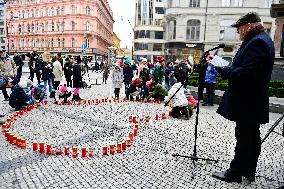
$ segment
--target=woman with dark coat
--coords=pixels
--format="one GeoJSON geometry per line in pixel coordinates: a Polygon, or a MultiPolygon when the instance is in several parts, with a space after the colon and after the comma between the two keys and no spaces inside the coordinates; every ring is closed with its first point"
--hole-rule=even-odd
{"type": "Polygon", "coordinates": [[[81,58],[78,56],[75,63],[73,65],[73,88],[76,88],[73,95],[73,100],[82,100],[79,95],[79,91],[82,86],[82,81],[81,64],[81,58]]]}
{"type": "Polygon", "coordinates": [[[67,83],[67,87],[71,87],[72,89],[72,80],[71,78],[73,74],[72,66],[73,68],[71,61],[70,63],[70,59],[68,58],[65,59],[64,69],[64,73],[67,83]]]}

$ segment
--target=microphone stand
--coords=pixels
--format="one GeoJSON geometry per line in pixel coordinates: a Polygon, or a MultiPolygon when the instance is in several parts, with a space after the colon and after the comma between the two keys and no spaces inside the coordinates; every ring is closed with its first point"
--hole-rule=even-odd
{"type": "MultiPolygon", "coordinates": [[[[198,124],[200,108],[199,109],[201,99],[199,99],[199,95],[198,94],[197,108],[195,122],[194,139],[194,146],[192,155],[188,156],[189,155],[182,155],[175,153],[177,154],[172,154],[173,157],[177,157],[190,158],[194,166],[193,171],[192,169],[192,174],[191,178],[194,179],[195,175],[196,166],[196,162],[199,160],[206,161],[206,162],[211,161],[216,163],[219,161],[217,160],[212,159],[208,158],[200,157],[197,155],[197,147],[198,129],[198,124]]],[[[206,53],[209,53],[206,51],[203,55],[201,60],[200,63],[203,61],[206,61],[205,58],[206,53]]],[[[178,91],[179,91],[181,87],[176,91],[175,95],[178,91]]],[[[168,103],[173,97],[167,102],[168,103]]],[[[199,87],[199,83],[198,81],[198,85],[199,87]]],[[[200,78],[200,73],[199,76],[200,78]]]]}
{"type": "MultiPolygon", "coordinates": [[[[274,129],[277,127],[284,117],[284,113],[272,126],[269,130],[268,132],[263,139],[262,138],[261,144],[265,142],[265,141],[272,132],[274,132],[274,129]]],[[[282,135],[284,138],[284,122],[283,125],[283,131],[282,135]]]]}

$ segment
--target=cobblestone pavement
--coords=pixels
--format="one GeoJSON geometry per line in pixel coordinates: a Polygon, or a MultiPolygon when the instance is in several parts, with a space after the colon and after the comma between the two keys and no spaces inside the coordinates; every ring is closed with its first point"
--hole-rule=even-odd
{"type": "MultiPolygon", "coordinates": [[[[152,119],[147,125],[144,120],[141,121],[138,135],[132,146],[122,153],[104,157],[101,153],[101,146],[115,144],[125,139],[132,126],[128,121],[128,116],[137,115],[141,118],[149,115],[168,111],[163,105],[133,102],[131,103],[103,103],[94,105],[58,106],[51,104],[34,110],[15,122],[12,127],[13,131],[28,139],[28,149],[24,150],[15,147],[7,142],[1,133],[0,138],[0,188],[129,188],[221,188],[253,188],[275,188],[284,182],[284,162],[283,158],[284,150],[284,138],[278,134],[282,132],[281,127],[275,128],[277,133],[273,133],[263,145],[258,167],[256,181],[252,183],[245,181],[241,184],[221,182],[211,177],[213,171],[227,169],[234,154],[234,123],[224,119],[215,112],[216,107],[201,107],[198,129],[197,154],[201,156],[221,160],[217,163],[198,161],[194,173],[196,177],[192,178],[193,163],[188,159],[179,157],[171,157],[175,153],[190,155],[193,151],[195,115],[189,120],[168,119],[156,121],[152,119]],[[52,144],[57,147],[72,146],[84,146],[94,148],[94,157],[73,159],[72,157],[43,155],[32,151],[31,142],[35,140],[52,144]]],[[[82,90],[82,98],[89,99],[110,97],[114,94],[109,80],[107,85],[95,85],[91,88],[82,90]]],[[[274,122],[280,115],[272,113],[270,123],[261,127],[261,135],[265,135],[274,122]]],[[[11,114],[11,110],[0,95],[0,113],[7,112],[11,114]]],[[[94,76],[91,76],[90,82],[95,83],[94,76]]],[[[97,83],[102,83],[100,78],[97,83]]]]}

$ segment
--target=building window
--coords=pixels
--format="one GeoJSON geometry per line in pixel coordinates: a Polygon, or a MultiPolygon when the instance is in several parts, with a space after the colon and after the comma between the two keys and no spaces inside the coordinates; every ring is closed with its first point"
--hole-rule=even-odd
{"type": "Polygon", "coordinates": [[[271,3],[272,5],[274,0],[265,0],[264,5],[265,8],[271,8],[271,3]]]}
{"type": "Polygon", "coordinates": [[[57,7],[56,12],[57,16],[61,15],[60,14],[60,7],[57,7]]]}
{"type": "Polygon", "coordinates": [[[222,0],[222,7],[243,7],[243,4],[244,0],[222,0]]]}
{"type": "Polygon", "coordinates": [[[51,24],[51,31],[55,31],[55,25],[53,21],[51,24]]]}
{"type": "Polygon", "coordinates": [[[162,31],[155,31],[155,39],[164,39],[164,32],[162,31]]]}
{"type": "Polygon", "coordinates": [[[164,8],[162,7],[156,7],[155,9],[155,13],[158,14],[164,14],[164,8]]]}
{"type": "Polygon", "coordinates": [[[71,47],[74,48],[75,46],[75,39],[73,37],[71,40],[71,47]]]}
{"type": "Polygon", "coordinates": [[[236,29],[231,27],[231,25],[236,21],[230,20],[224,20],[220,22],[220,35],[219,40],[222,41],[236,41],[237,39],[236,29]]]}
{"type": "Polygon", "coordinates": [[[54,45],[54,39],[51,39],[51,46],[53,49],[54,45]]]}
{"type": "Polygon", "coordinates": [[[60,39],[58,37],[57,42],[57,46],[60,47],[60,39]]]}
{"type": "Polygon", "coordinates": [[[91,14],[91,10],[89,6],[87,6],[86,9],[86,15],[90,16],[91,14]]]}
{"type": "Polygon", "coordinates": [[[18,28],[18,32],[21,33],[22,31],[21,25],[19,23],[18,28]]]}
{"type": "Polygon", "coordinates": [[[27,27],[27,32],[31,32],[30,28],[30,24],[28,24],[27,27]]]}
{"type": "Polygon", "coordinates": [[[187,24],[186,39],[189,40],[193,41],[197,41],[199,40],[200,32],[200,21],[198,20],[188,20],[187,24]]]}
{"type": "Polygon", "coordinates": [[[89,48],[90,48],[90,39],[88,39],[90,38],[86,39],[86,47],[89,48]]]}
{"type": "Polygon", "coordinates": [[[75,14],[76,12],[76,7],[73,5],[71,6],[72,14],[75,14]]]}
{"type": "Polygon", "coordinates": [[[62,25],[62,32],[64,32],[65,28],[65,22],[63,20],[62,25]]]}
{"type": "Polygon", "coordinates": [[[31,26],[31,31],[34,32],[35,32],[35,27],[33,23],[31,26]]]}
{"type": "Polygon", "coordinates": [[[90,22],[88,20],[86,23],[86,31],[90,31],[90,22]]]}
{"type": "Polygon", "coordinates": [[[57,22],[57,31],[60,31],[60,22],[57,22]]]}
{"type": "Polygon", "coordinates": [[[21,16],[24,20],[25,16],[25,12],[24,9],[21,13],[21,16]]]}
{"type": "Polygon", "coordinates": [[[76,24],[73,20],[71,23],[72,31],[75,31],[76,24]]]}
{"type": "Polygon", "coordinates": [[[65,9],[64,5],[61,9],[61,15],[64,15],[65,13],[65,9]]]}
{"type": "Polygon", "coordinates": [[[62,47],[65,47],[65,39],[63,37],[62,42],[62,47]]]}
{"type": "Polygon", "coordinates": [[[44,32],[44,24],[42,22],[41,27],[41,31],[44,32]]]}
{"type": "Polygon", "coordinates": [[[190,0],[189,7],[200,7],[200,0],[190,0]]]}
{"type": "Polygon", "coordinates": [[[54,8],[53,6],[51,9],[51,16],[54,16],[55,15],[54,8]]]}
{"type": "Polygon", "coordinates": [[[176,20],[172,20],[169,22],[168,29],[168,39],[171,40],[176,39],[176,20]]]}

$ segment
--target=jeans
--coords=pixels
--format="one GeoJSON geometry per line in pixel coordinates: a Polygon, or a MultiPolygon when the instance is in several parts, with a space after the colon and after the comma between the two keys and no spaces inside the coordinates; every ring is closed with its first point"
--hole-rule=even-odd
{"type": "Polygon", "coordinates": [[[46,88],[48,83],[49,87],[49,93],[53,92],[52,91],[52,79],[47,79],[49,80],[45,80],[44,83],[44,88],[46,89],[48,88],[46,88]]]}

